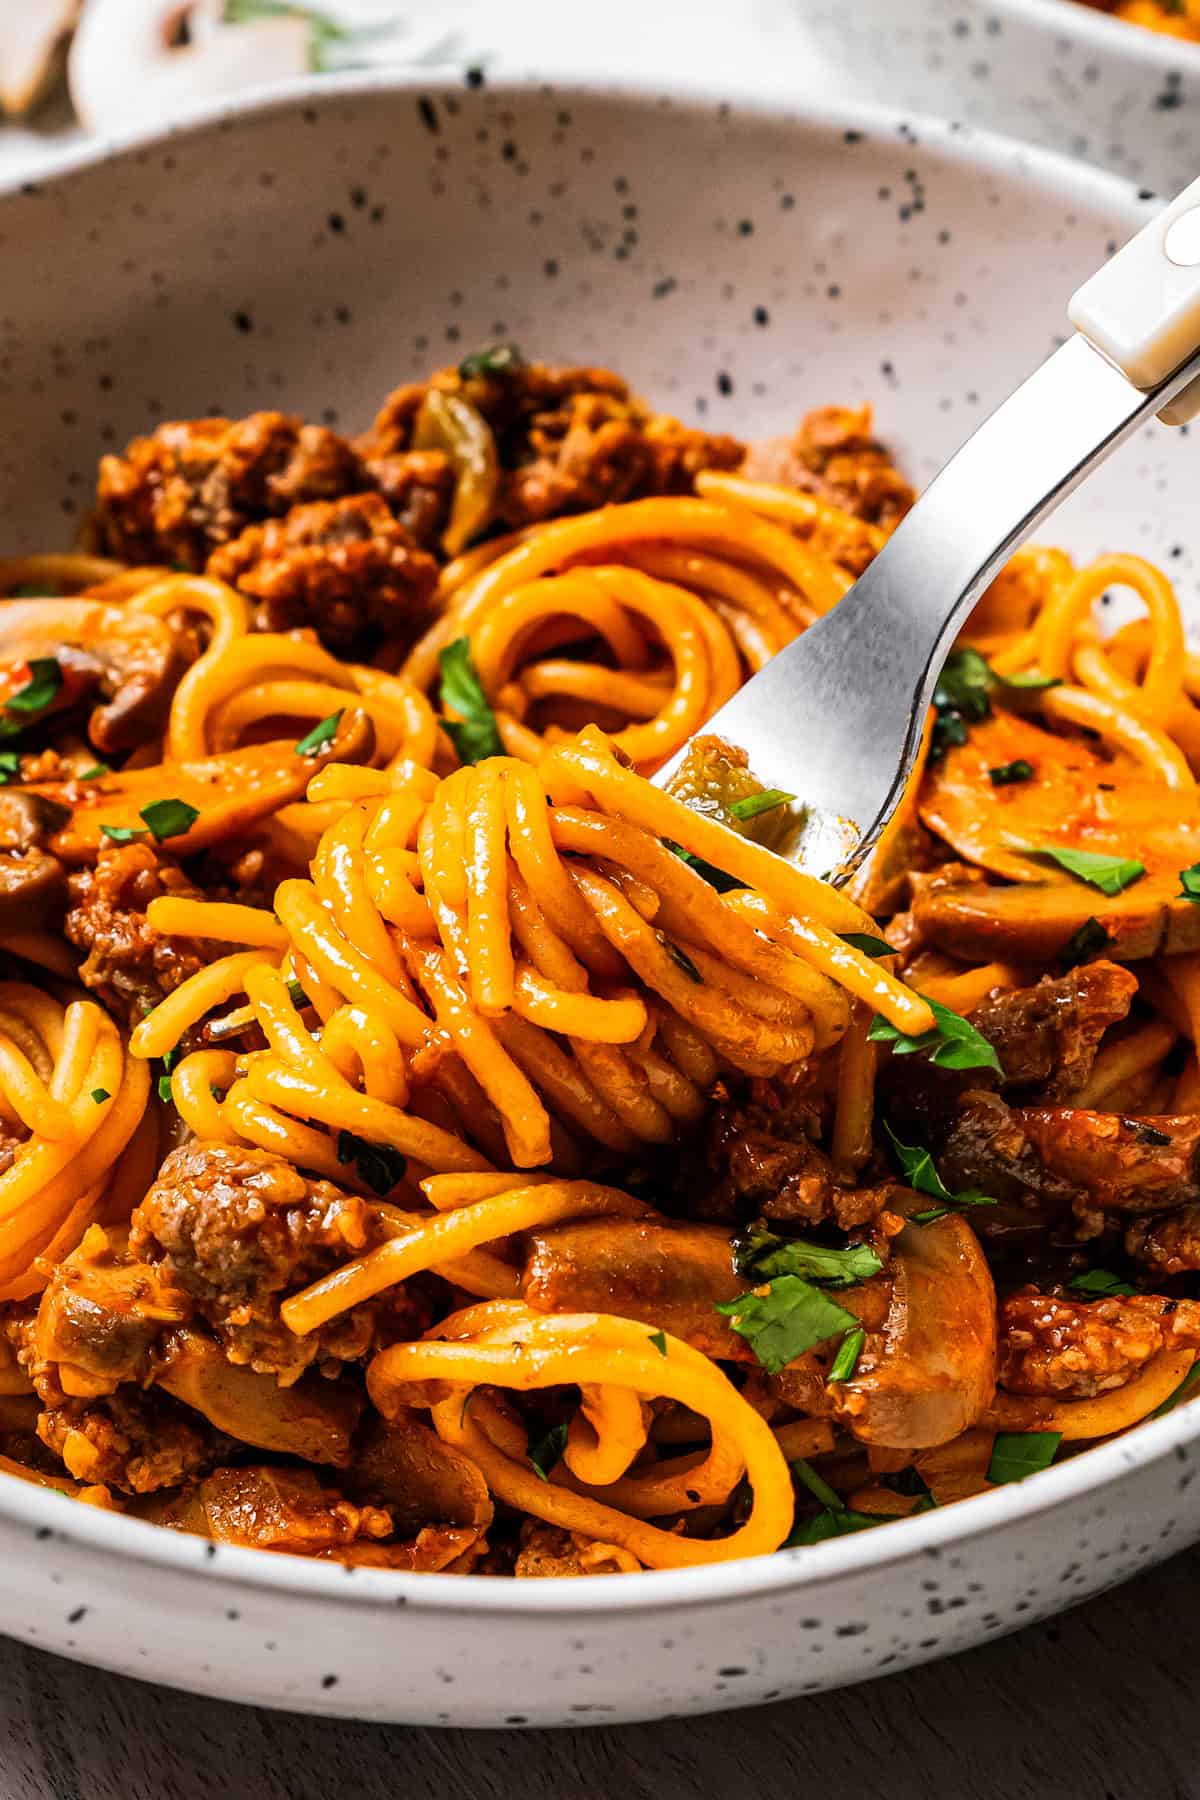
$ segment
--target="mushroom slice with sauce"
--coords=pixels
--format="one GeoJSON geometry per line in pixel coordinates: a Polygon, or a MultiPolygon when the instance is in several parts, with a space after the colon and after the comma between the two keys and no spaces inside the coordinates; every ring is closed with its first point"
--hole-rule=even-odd
{"type": "Polygon", "coordinates": [[[893,1207],[910,1219],[892,1243],[886,1277],[891,1289],[888,1310],[881,1330],[869,1332],[855,1372],[849,1381],[830,1384],[836,1416],[863,1442],[898,1449],[922,1449],[948,1442],[976,1423],[994,1394],[996,1358],[996,1304],[992,1277],[975,1234],[962,1216],[952,1213],[922,1225],[910,1217],[928,1206],[927,1197],[913,1194],[893,1207]]]}
{"type": "Polygon", "coordinates": [[[225,0],[195,0],[190,6],[174,0],[89,0],[70,49],[67,73],[72,102],[85,129],[102,133],[175,116],[192,104],[311,74],[314,62],[314,19],[301,6],[236,24],[228,23],[225,0]]]}
{"type": "Polygon", "coordinates": [[[108,754],[132,748],[154,736],[165,720],[173,689],[188,659],[183,642],[163,619],[85,598],[33,598],[6,600],[0,608],[0,669],[46,657],[57,659],[64,674],[64,693],[70,698],[92,688],[105,698],[93,710],[88,725],[89,738],[98,751],[108,754]]]}
{"type": "Polygon", "coordinates": [[[80,13],[82,0],[9,0],[0,7],[0,112],[16,117],[30,113],[55,85],[62,71],[64,47],[80,13]]]}

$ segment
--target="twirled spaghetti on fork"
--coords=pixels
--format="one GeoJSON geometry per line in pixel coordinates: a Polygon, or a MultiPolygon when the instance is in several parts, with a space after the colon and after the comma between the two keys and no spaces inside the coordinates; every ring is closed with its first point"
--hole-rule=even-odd
{"type": "Polygon", "coordinates": [[[538,1575],[679,1566],[803,1545],[988,1490],[1178,1402],[1200,1344],[1200,821],[1200,677],[1169,582],[1139,557],[1023,550],[985,597],[944,671],[919,768],[887,837],[848,893],[801,874],[786,858],[804,798],[768,790],[703,724],[744,679],[842,597],[912,498],[862,413],[823,408],[788,443],[752,450],[652,413],[607,371],[546,369],[499,345],[394,396],[356,444],[278,413],[166,426],[102,463],[88,550],[0,564],[0,908],[7,964],[0,992],[0,1450],[4,1472],[218,1539],[380,1566],[538,1575]],[[681,786],[664,794],[645,778],[699,732],[681,786]],[[1133,622],[1106,636],[1097,603],[1115,588],[1134,596],[1133,622]]]}

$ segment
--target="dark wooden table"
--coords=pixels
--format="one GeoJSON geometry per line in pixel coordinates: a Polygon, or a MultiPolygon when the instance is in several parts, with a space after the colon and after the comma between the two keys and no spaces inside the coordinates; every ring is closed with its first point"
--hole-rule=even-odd
{"type": "Polygon", "coordinates": [[[764,1794],[810,1800],[1029,1800],[1186,1800],[1200,1797],[1200,1553],[1199,1549],[1074,1612],[955,1660],[815,1699],[667,1724],[537,1733],[437,1731],[322,1721],[223,1704],[111,1676],[0,1641],[0,1800],[391,1800],[752,1800],[764,1794]]]}

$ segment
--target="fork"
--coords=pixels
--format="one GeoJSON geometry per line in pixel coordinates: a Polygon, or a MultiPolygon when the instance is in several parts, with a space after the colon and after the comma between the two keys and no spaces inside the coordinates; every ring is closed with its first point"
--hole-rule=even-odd
{"type": "MultiPolygon", "coordinates": [[[[746,752],[751,773],[766,786],[797,794],[805,810],[788,857],[808,871],[839,884],[848,879],[886,827],[912,771],[938,675],[965,616],[1006,560],[1056,505],[1151,415],[1176,427],[1200,412],[1200,184],[1197,179],[1076,291],[1067,308],[1075,332],[995,410],[951,458],[838,604],[777,655],[707,722],[702,732],[746,752]]],[[[670,787],[690,752],[687,744],[653,777],[657,785],[670,787]]]]}

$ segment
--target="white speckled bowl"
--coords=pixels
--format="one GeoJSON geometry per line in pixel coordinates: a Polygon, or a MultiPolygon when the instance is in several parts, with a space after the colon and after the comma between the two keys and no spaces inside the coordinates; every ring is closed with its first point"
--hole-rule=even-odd
{"type": "Polygon", "coordinates": [[[1067,0],[792,0],[796,21],[810,41],[813,54],[843,94],[936,113],[1015,136],[1086,159],[1169,196],[1200,173],[1200,45],[1165,36],[1067,0]]]}
{"type": "MultiPolygon", "coordinates": [[[[274,97],[247,112],[85,161],[42,187],[0,197],[0,485],[6,550],[64,543],[85,507],[97,453],[160,417],[279,404],[356,427],[389,385],[500,333],[543,355],[610,362],[685,416],[749,432],[779,432],[814,402],[870,398],[917,478],[925,478],[968,429],[1056,340],[1067,293],[1146,212],[1113,180],[1020,146],[878,111],[784,114],[756,107],[539,88],[424,90],[378,79],[274,97]]],[[[1200,1408],[1184,1409],[1036,1479],[910,1522],[749,1563],[567,1583],[388,1575],[228,1549],[87,1509],[0,1475],[0,1625],[12,1635],[104,1666],[242,1700],[383,1719],[487,1725],[646,1718],[817,1690],[972,1644],[1059,1609],[1200,1536],[1194,1496],[1200,1408]]],[[[1060,536],[1078,551],[1130,546],[1167,562],[1194,607],[1195,455],[1182,439],[1154,429],[1125,450],[1060,514],[1060,536]]]]}

